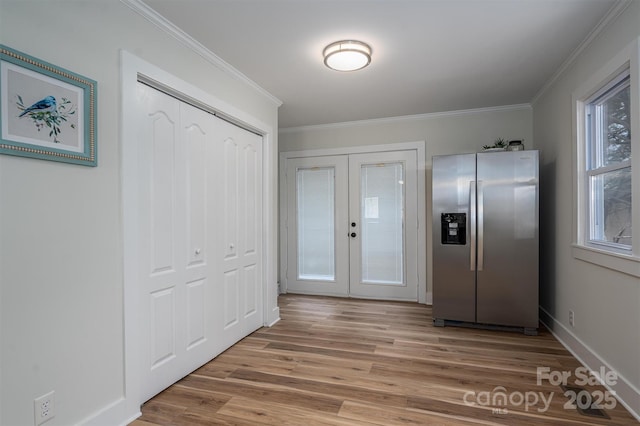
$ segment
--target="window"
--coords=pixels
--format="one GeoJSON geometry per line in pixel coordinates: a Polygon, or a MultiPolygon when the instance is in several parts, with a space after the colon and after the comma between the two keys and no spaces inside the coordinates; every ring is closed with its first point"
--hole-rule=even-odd
{"type": "Polygon", "coordinates": [[[574,208],[575,216],[573,256],[578,259],[634,276],[640,277],[640,153],[639,149],[640,126],[639,108],[640,104],[640,38],[630,43],[581,84],[572,95],[574,111],[574,208]]]}
{"type": "Polygon", "coordinates": [[[630,75],[628,69],[615,78],[585,102],[584,108],[585,138],[585,199],[586,203],[585,242],[603,249],[618,251],[630,251],[632,247],[632,187],[631,146],[630,75]]]}

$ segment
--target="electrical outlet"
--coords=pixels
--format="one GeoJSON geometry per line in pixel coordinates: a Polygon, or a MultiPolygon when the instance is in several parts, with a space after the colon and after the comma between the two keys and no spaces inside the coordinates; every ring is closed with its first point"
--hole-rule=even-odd
{"type": "Polygon", "coordinates": [[[570,310],[569,313],[569,323],[571,327],[575,326],[575,321],[574,311],[570,310]]]}
{"type": "Polygon", "coordinates": [[[54,391],[52,391],[34,400],[34,410],[35,426],[41,425],[43,423],[49,420],[55,416],[55,396],[54,391]]]}

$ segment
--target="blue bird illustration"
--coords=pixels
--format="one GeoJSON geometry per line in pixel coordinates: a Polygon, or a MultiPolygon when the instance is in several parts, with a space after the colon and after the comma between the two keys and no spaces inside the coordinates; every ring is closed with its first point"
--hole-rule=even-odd
{"type": "Polygon", "coordinates": [[[54,96],[48,96],[43,99],[35,103],[29,107],[24,110],[18,117],[21,117],[28,113],[33,111],[37,112],[52,111],[56,111],[56,100],[54,96]]]}

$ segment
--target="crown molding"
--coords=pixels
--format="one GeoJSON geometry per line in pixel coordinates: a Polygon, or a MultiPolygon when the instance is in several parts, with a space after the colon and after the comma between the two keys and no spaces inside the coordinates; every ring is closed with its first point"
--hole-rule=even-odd
{"type": "Polygon", "coordinates": [[[279,107],[282,105],[282,101],[278,99],[245,75],[211,51],[199,42],[190,36],[181,29],[166,19],[140,0],[119,0],[124,4],[139,14],[165,32],[180,42],[194,52],[230,76],[246,84],[258,92],[272,102],[275,106],[279,107]]]}
{"type": "Polygon", "coordinates": [[[628,7],[633,3],[633,0],[618,0],[581,43],[569,56],[558,69],[531,100],[532,105],[538,101],[578,58],[609,25],[628,7]]]}
{"type": "Polygon", "coordinates": [[[531,109],[531,104],[516,104],[512,105],[450,111],[402,116],[362,120],[317,125],[283,128],[279,129],[279,133],[291,133],[303,131],[313,131],[326,130],[350,127],[395,123],[407,121],[415,121],[432,119],[446,117],[452,117],[472,114],[498,112],[531,109]]]}

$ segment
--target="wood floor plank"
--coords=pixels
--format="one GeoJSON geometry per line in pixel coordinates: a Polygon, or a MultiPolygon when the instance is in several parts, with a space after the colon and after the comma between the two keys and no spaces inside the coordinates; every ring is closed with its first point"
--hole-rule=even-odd
{"type": "Polygon", "coordinates": [[[158,426],[158,424],[156,423],[152,423],[148,421],[144,421],[139,419],[137,419],[128,425],[131,426],[158,426]]]}
{"type": "Polygon", "coordinates": [[[438,413],[419,412],[415,411],[371,405],[346,401],[340,413],[340,417],[356,420],[368,420],[377,425],[383,426],[432,425],[453,426],[451,425],[474,426],[481,424],[491,424],[493,423],[479,422],[474,419],[464,418],[460,416],[438,413]]]}
{"type": "Polygon", "coordinates": [[[230,395],[240,395],[257,400],[275,403],[285,403],[292,406],[307,408],[330,413],[338,413],[342,400],[329,394],[322,395],[316,394],[312,395],[293,389],[284,389],[248,381],[226,380],[194,375],[192,374],[181,380],[178,384],[195,389],[206,391],[218,392],[230,395]]]}
{"type": "Polygon", "coordinates": [[[231,376],[235,379],[273,385],[275,387],[283,387],[325,395],[329,394],[342,400],[351,398],[369,403],[397,406],[406,406],[407,399],[406,395],[396,394],[389,392],[381,391],[363,387],[353,386],[347,383],[328,383],[324,381],[312,380],[288,376],[286,377],[245,370],[238,370],[231,376]]]}
{"type": "MultiPolygon", "coordinates": [[[[547,367],[555,371],[573,371],[582,365],[545,329],[541,328],[538,336],[528,336],[518,333],[457,327],[433,327],[430,307],[413,303],[347,299],[294,295],[285,295],[278,298],[282,320],[270,328],[261,328],[143,405],[141,418],[133,422],[132,426],[249,425],[369,426],[374,425],[544,425],[587,426],[604,425],[625,426],[639,424],[620,403],[604,411],[609,418],[587,416],[565,407],[567,400],[559,386],[537,381],[537,367],[547,367]],[[532,397],[534,392],[549,399],[524,404],[516,399],[504,401],[495,397],[499,394],[532,397]]],[[[584,386],[590,394],[607,391],[602,386],[584,386]]]]}
{"type": "Polygon", "coordinates": [[[238,418],[258,424],[303,426],[329,426],[333,425],[356,426],[371,426],[372,423],[361,421],[354,421],[346,419],[342,419],[336,416],[310,410],[289,407],[289,406],[282,407],[264,403],[240,397],[234,397],[218,414],[224,415],[230,418],[238,418]]]}

